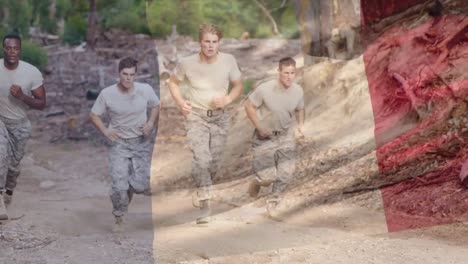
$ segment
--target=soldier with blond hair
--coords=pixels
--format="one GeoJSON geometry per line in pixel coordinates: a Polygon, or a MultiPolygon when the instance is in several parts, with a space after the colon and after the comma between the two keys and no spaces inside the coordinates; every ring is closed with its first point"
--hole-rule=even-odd
{"type": "Polygon", "coordinates": [[[169,84],[171,94],[178,107],[185,117],[188,144],[193,154],[192,165],[192,176],[197,186],[197,198],[201,212],[196,224],[208,223],[211,212],[210,201],[210,189],[213,178],[219,171],[230,124],[230,113],[226,110],[226,106],[233,102],[236,98],[240,96],[243,90],[240,71],[235,58],[231,55],[219,51],[220,42],[223,33],[214,25],[201,25],[199,31],[199,38],[200,52],[182,59],[176,68],[176,73],[172,75],[169,84]],[[186,89],[183,95],[180,88],[182,83],[186,89]],[[229,84],[232,88],[229,92],[229,84]]]}

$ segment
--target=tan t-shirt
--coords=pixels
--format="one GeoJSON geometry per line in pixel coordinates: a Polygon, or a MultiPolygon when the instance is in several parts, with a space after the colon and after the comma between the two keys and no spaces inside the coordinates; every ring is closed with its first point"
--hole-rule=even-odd
{"type": "Polygon", "coordinates": [[[176,76],[185,88],[184,97],[191,102],[193,107],[208,110],[212,110],[215,108],[212,104],[214,98],[218,96],[224,96],[228,94],[229,83],[232,81],[240,80],[241,74],[236,61],[232,55],[220,52],[219,51],[216,61],[213,63],[208,64],[200,61],[199,54],[195,54],[182,59],[176,69],[176,76]]]}
{"type": "Polygon", "coordinates": [[[264,129],[268,129],[272,131],[280,131],[292,127],[295,123],[295,111],[303,109],[304,107],[303,89],[298,84],[294,83],[287,89],[276,79],[264,83],[259,86],[253,91],[249,97],[249,99],[258,109],[257,114],[260,124],[264,129]]]}
{"type": "Polygon", "coordinates": [[[116,84],[103,89],[96,100],[91,110],[91,112],[97,115],[102,115],[106,112],[108,112],[110,119],[109,129],[115,131],[120,138],[132,138],[140,136],[143,134],[142,129],[147,121],[147,108],[151,108],[160,104],[159,99],[150,85],[147,84],[134,82],[134,89],[131,93],[127,94],[122,93],[116,84]]]}
{"type": "Polygon", "coordinates": [[[8,70],[4,65],[4,60],[0,58],[0,116],[6,117],[6,118],[18,120],[27,117],[27,111],[30,107],[23,102],[17,99],[10,94],[10,89],[13,84],[20,86],[25,95],[32,96],[31,91],[40,87],[43,85],[43,78],[41,72],[34,66],[26,62],[20,60],[18,66],[15,70],[8,70]]]}

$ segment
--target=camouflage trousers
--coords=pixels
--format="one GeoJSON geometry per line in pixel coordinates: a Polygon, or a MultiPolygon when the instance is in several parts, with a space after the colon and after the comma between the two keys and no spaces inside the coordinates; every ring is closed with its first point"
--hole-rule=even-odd
{"type": "Polygon", "coordinates": [[[118,139],[113,142],[109,150],[109,171],[112,181],[110,196],[113,206],[113,214],[116,216],[123,216],[128,210],[128,206],[132,198],[134,193],[140,194],[150,191],[150,178],[151,160],[153,148],[153,141],[143,137],[138,137],[127,139],[118,139]]]}
{"type": "Polygon", "coordinates": [[[272,196],[276,197],[285,190],[287,186],[294,177],[296,158],[296,149],[295,138],[293,128],[282,132],[278,135],[273,135],[268,139],[259,139],[255,133],[252,145],[253,149],[253,167],[257,180],[261,186],[267,186],[272,185],[272,196]]]}
{"type": "Polygon", "coordinates": [[[30,122],[27,118],[16,120],[0,117],[0,192],[7,190],[13,191],[17,184],[17,179],[20,173],[20,163],[24,155],[26,143],[30,136],[32,127],[30,122]]]}
{"type": "Polygon", "coordinates": [[[185,126],[186,124],[187,138],[189,147],[193,155],[192,162],[192,168],[191,173],[196,185],[199,189],[198,198],[199,200],[210,199],[209,188],[212,184],[213,179],[220,170],[224,148],[226,144],[227,136],[230,125],[230,114],[226,112],[216,115],[210,117],[196,112],[193,112],[187,116],[185,126]]]}

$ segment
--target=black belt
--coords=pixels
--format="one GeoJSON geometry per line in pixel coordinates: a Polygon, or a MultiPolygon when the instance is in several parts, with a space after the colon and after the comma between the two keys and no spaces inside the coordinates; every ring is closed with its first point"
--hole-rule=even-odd
{"type": "Polygon", "coordinates": [[[284,134],[286,131],[272,131],[272,135],[277,136],[284,134]]]}
{"type": "Polygon", "coordinates": [[[208,110],[200,109],[196,108],[192,108],[192,111],[200,114],[205,115],[208,117],[216,116],[221,115],[225,113],[225,111],[224,109],[208,110]]]}
{"type": "MultiPolygon", "coordinates": [[[[284,130],[280,131],[273,131],[271,132],[271,136],[278,136],[287,134],[287,131],[289,130],[284,130]]],[[[266,140],[271,139],[270,136],[264,138],[260,138],[258,134],[258,132],[259,131],[255,130],[255,134],[256,134],[258,139],[262,140],[266,140]]]]}

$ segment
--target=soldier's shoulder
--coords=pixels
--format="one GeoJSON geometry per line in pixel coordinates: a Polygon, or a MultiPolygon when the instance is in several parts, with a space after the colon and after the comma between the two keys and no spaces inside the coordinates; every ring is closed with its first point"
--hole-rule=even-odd
{"type": "Polygon", "coordinates": [[[304,96],[304,91],[302,86],[296,83],[293,84],[294,94],[296,94],[299,98],[303,98],[304,96]]]}
{"type": "Polygon", "coordinates": [[[265,80],[259,83],[258,88],[265,89],[272,89],[278,85],[277,79],[269,79],[265,80]]]}
{"type": "Polygon", "coordinates": [[[218,55],[221,59],[230,61],[234,61],[237,59],[235,59],[234,55],[230,54],[231,53],[219,52],[218,55]]]}
{"type": "Polygon", "coordinates": [[[108,96],[110,94],[114,92],[117,92],[117,88],[118,89],[116,84],[114,84],[109,86],[108,86],[102,89],[100,93],[101,94],[104,96],[108,96]]]}
{"type": "Polygon", "coordinates": [[[134,86],[138,89],[152,89],[152,88],[149,84],[141,82],[134,82],[134,86]]]}
{"type": "Polygon", "coordinates": [[[29,72],[33,72],[38,73],[40,74],[40,70],[35,66],[25,61],[21,60],[19,60],[19,63],[20,67],[21,67],[29,72]]]}
{"type": "Polygon", "coordinates": [[[193,54],[192,54],[181,58],[179,61],[180,64],[192,63],[198,61],[199,57],[199,54],[197,53],[193,54]]]}
{"type": "Polygon", "coordinates": [[[296,83],[293,83],[293,88],[299,92],[303,93],[303,88],[300,84],[296,83]]]}

